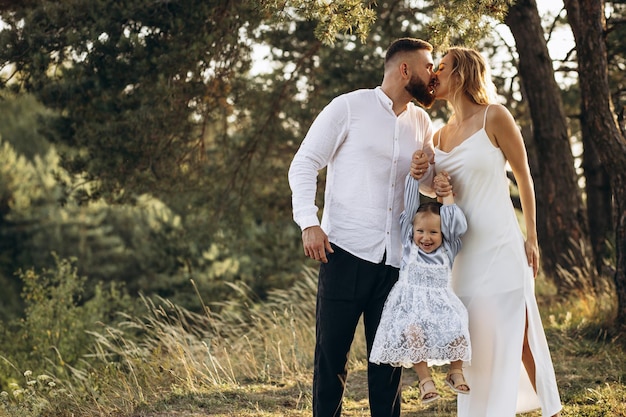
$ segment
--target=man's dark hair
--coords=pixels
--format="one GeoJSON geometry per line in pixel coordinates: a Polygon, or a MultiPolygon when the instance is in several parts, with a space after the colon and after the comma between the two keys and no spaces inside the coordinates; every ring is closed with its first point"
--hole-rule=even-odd
{"type": "Polygon", "coordinates": [[[385,63],[392,59],[396,54],[403,52],[412,52],[418,50],[424,49],[430,52],[434,51],[433,50],[433,46],[429,43],[423,40],[415,38],[410,38],[406,37],[395,40],[389,47],[386,53],[385,58],[385,63]]]}

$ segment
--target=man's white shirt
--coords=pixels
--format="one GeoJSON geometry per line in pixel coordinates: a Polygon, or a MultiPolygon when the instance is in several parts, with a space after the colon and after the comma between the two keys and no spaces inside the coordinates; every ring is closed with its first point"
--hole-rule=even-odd
{"type": "MultiPolygon", "coordinates": [[[[432,124],[428,115],[423,109],[412,103],[408,104],[405,111],[396,116],[392,108],[392,100],[378,87],[374,89],[358,90],[338,96],[323,109],[314,121],[293,160],[289,172],[289,181],[292,192],[293,218],[302,230],[320,224],[318,217],[318,208],[315,204],[318,172],[327,166],[326,184],[321,226],[331,242],[359,258],[375,263],[381,262],[386,252],[386,264],[399,267],[402,248],[399,218],[403,208],[404,181],[409,170],[413,152],[421,148],[433,160],[432,124]]],[[[434,169],[431,164],[428,171],[422,179],[421,184],[430,184],[434,169]]]]}

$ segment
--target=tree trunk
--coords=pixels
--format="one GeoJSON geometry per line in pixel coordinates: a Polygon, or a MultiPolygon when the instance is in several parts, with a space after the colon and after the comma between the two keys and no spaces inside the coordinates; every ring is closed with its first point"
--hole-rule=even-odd
{"type": "Polygon", "coordinates": [[[613,198],[613,206],[615,230],[616,268],[614,278],[618,299],[618,323],[626,323],[626,140],[619,130],[609,91],[607,57],[607,50],[605,42],[605,33],[604,0],[565,0],[564,2],[575,39],[578,61],[578,69],[581,94],[581,126],[583,136],[595,142],[599,158],[610,175],[613,198]]]}
{"type": "Polygon", "coordinates": [[[598,155],[597,144],[591,137],[585,136],[583,142],[582,166],[584,171],[588,222],[589,221],[590,238],[597,272],[601,274],[611,274],[613,269],[605,267],[606,259],[610,258],[610,251],[606,241],[611,239],[613,231],[613,221],[612,198],[610,178],[598,155]]]}
{"type": "Polygon", "coordinates": [[[531,114],[533,133],[527,140],[531,141],[537,157],[532,164],[537,197],[537,228],[542,257],[542,268],[548,276],[556,278],[556,284],[562,294],[567,295],[575,291],[585,291],[592,282],[587,274],[591,262],[592,258],[586,217],[576,173],[560,91],[555,79],[553,69],[535,0],[519,0],[511,7],[505,20],[515,39],[519,60],[518,67],[524,96],[531,114]],[[585,271],[581,274],[572,274],[567,271],[585,271]]]}

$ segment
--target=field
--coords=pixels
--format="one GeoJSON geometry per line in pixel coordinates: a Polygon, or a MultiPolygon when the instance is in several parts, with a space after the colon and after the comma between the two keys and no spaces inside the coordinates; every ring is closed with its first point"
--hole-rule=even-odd
{"type": "MultiPolygon", "coordinates": [[[[16,382],[0,398],[0,416],[25,417],[115,416],[120,417],[210,416],[219,417],[298,417],[311,415],[310,385],[311,381],[315,279],[313,271],[306,271],[298,284],[291,289],[273,292],[267,302],[255,303],[250,299],[224,305],[218,315],[209,308],[202,314],[192,313],[163,300],[144,300],[147,314],[139,317],[128,316],[125,321],[114,327],[103,326],[102,331],[92,334],[94,347],[81,368],[67,369],[63,377],[47,374],[35,375],[29,370],[20,370],[25,379],[16,382]]],[[[609,295],[584,296],[568,302],[556,302],[548,287],[538,284],[539,301],[564,406],[562,416],[626,416],[626,357],[623,336],[607,329],[614,301],[609,295]]],[[[433,375],[444,398],[428,405],[420,404],[414,371],[406,370],[403,379],[403,416],[455,416],[454,394],[443,386],[444,368],[433,368],[433,375]]],[[[359,332],[351,353],[350,370],[344,404],[344,416],[369,416],[363,341],[359,332]]],[[[539,417],[541,412],[532,412],[523,417],[539,417]]]]}

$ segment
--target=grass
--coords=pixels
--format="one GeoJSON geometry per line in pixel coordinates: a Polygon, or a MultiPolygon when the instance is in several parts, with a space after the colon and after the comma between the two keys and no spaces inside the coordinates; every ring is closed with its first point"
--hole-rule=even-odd
{"type": "MultiPolygon", "coordinates": [[[[0,416],[25,417],[113,416],[117,417],[214,416],[298,417],[311,415],[310,387],[314,337],[314,312],[315,272],[308,270],[293,289],[273,292],[265,303],[256,303],[244,296],[240,302],[222,304],[219,315],[207,307],[203,314],[192,313],[165,300],[143,300],[148,313],[141,317],[126,316],[123,324],[113,327],[103,326],[101,331],[92,333],[93,348],[80,367],[67,369],[62,378],[51,375],[33,375],[26,370],[23,378],[0,396],[0,416]]],[[[608,291],[594,297],[584,296],[569,302],[553,303],[554,290],[541,279],[538,283],[539,300],[564,407],[563,416],[626,416],[626,354],[621,336],[605,330],[615,302],[608,291]]],[[[414,372],[406,370],[403,379],[403,417],[454,416],[456,412],[455,397],[443,384],[445,369],[433,368],[433,375],[443,399],[425,406],[420,402],[414,372]]],[[[351,353],[350,370],[344,404],[344,416],[368,416],[366,364],[362,334],[359,330],[351,353]]],[[[533,412],[522,417],[539,417],[541,413],[533,412]]]]}

